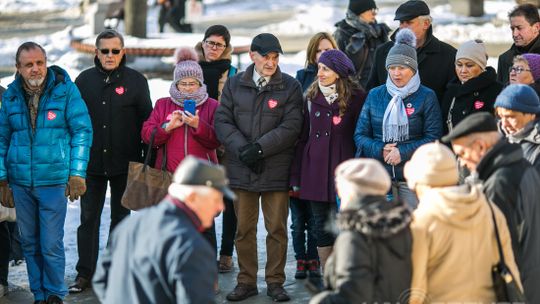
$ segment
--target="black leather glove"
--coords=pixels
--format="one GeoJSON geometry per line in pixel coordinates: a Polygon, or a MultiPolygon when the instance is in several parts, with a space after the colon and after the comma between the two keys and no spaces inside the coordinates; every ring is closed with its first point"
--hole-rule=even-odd
{"type": "Polygon", "coordinates": [[[250,143],[240,148],[239,153],[239,159],[247,166],[251,168],[253,166],[263,159],[263,152],[261,147],[260,144],[256,143],[250,143]]]}

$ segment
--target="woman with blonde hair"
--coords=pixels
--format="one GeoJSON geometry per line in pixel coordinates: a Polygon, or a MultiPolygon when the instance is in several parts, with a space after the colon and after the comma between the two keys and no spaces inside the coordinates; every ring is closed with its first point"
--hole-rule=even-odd
{"type": "Polygon", "coordinates": [[[306,57],[305,68],[297,71],[296,75],[296,79],[301,83],[304,93],[308,88],[314,81],[317,75],[318,68],[317,63],[321,54],[325,51],[332,49],[337,49],[336,43],[332,36],[328,33],[324,32],[319,32],[312,37],[309,42],[307,48],[306,57]]]}

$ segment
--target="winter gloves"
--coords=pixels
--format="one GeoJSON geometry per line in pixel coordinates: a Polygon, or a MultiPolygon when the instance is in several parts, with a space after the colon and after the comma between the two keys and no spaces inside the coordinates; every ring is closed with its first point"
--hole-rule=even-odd
{"type": "Polygon", "coordinates": [[[10,208],[14,208],[13,195],[12,191],[9,186],[8,182],[5,180],[1,180],[0,183],[0,203],[5,207],[10,208]]]}
{"type": "Polygon", "coordinates": [[[85,179],[79,176],[70,176],[69,179],[67,187],[66,185],[66,189],[65,193],[66,197],[69,197],[69,200],[72,202],[80,198],[86,191],[86,186],[85,179]]]}
{"type": "Polygon", "coordinates": [[[240,148],[239,153],[239,158],[247,167],[251,169],[254,173],[259,174],[262,172],[263,166],[263,158],[264,158],[262,149],[259,143],[250,143],[240,148]]]}

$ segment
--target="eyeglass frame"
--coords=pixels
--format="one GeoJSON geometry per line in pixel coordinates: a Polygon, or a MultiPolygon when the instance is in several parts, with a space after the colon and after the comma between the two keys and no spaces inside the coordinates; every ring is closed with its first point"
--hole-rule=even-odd
{"type": "Polygon", "coordinates": [[[99,49],[100,53],[103,55],[109,55],[107,54],[112,53],[114,55],[119,55],[121,53],[122,49],[99,49]]]}
{"type": "Polygon", "coordinates": [[[525,71],[531,72],[531,69],[525,69],[522,67],[510,66],[508,72],[511,73],[513,72],[519,75],[520,74],[523,72],[527,72],[525,71]]]}
{"type": "Polygon", "coordinates": [[[220,49],[224,49],[228,46],[226,44],[222,44],[218,42],[216,42],[209,40],[204,40],[203,42],[209,46],[209,47],[213,49],[213,48],[220,49]]]}

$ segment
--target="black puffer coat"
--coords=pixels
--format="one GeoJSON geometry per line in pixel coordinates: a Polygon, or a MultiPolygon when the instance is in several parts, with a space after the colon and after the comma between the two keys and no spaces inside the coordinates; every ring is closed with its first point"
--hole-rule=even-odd
{"type": "Polygon", "coordinates": [[[513,60],[516,55],[520,55],[526,53],[531,53],[540,54],[540,35],[536,39],[527,46],[523,47],[518,47],[514,44],[505,52],[499,56],[498,61],[498,69],[497,67],[498,75],[498,81],[505,85],[509,82],[509,69],[513,64],[513,60]]]}
{"type": "Polygon", "coordinates": [[[225,146],[228,157],[226,165],[227,173],[231,187],[248,191],[258,192],[265,191],[287,191],[289,187],[289,174],[294,152],[294,146],[299,136],[303,124],[302,103],[302,90],[298,81],[287,74],[281,72],[279,67],[266,86],[259,91],[253,80],[253,63],[246,70],[228,79],[224,87],[220,104],[215,114],[215,131],[219,141],[225,146]],[[257,143],[261,146],[264,157],[262,161],[262,172],[258,174],[254,173],[243,163],[239,159],[239,150],[249,143],[257,143]]]}
{"type": "Polygon", "coordinates": [[[124,57],[119,67],[111,73],[104,70],[96,56],[94,60],[95,66],[82,72],[75,81],[88,108],[93,128],[93,139],[87,172],[89,175],[112,176],[128,173],[128,161],[142,162],[144,147],[140,136],[142,125],[152,111],[152,107],[147,80],[142,74],[126,66],[124,57]]]}
{"type": "Polygon", "coordinates": [[[503,85],[496,80],[497,75],[495,71],[492,67],[488,67],[485,71],[478,76],[469,80],[463,84],[456,78],[449,84],[444,97],[441,102],[441,111],[443,122],[443,135],[448,134],[450,128],[449,123],[453,129],[459,122],[469,115],[481,111],[493,114],[495,110],[493,106],[498,95],[503,90],[503,85]]]}
{"type": "MultiPolygon", "coordinates": [[[[422,84],[435,91],[439,102],[443,97],[449,82],[456,77],[455,74],[454,64],[456,52],[456,49],[448,44],[441,41],[432,35],[432,27],[430,27],[426,34],[426,40],[424,45],[417,49],[417,58],[420,76],[422,84]]],[[[385,83],[387,78],[386,59],[389,52],[394,43],[395,36],[398,31],[395,31],[391,37],[392,41],[387,42],[376,49],[375,58],[375,62],[371,70],[366,90],[369,90],[385,83]]]]}
{"type": "Polygon", "coordinates": [[[309,304],[324,303],[397,303],[405,299],[399,298],[411,287],[412,267],[411,253],[412,249],[412,235],[409,227],[411,220],[411,213],[402,203],[388,202],[381,196],[368,196],[339,213],[337,222],[340,232],[336,240],[332,254],[327,261],[324,278],[325,285],[328,290],[322,292],[313,297],[309,304]]]}

